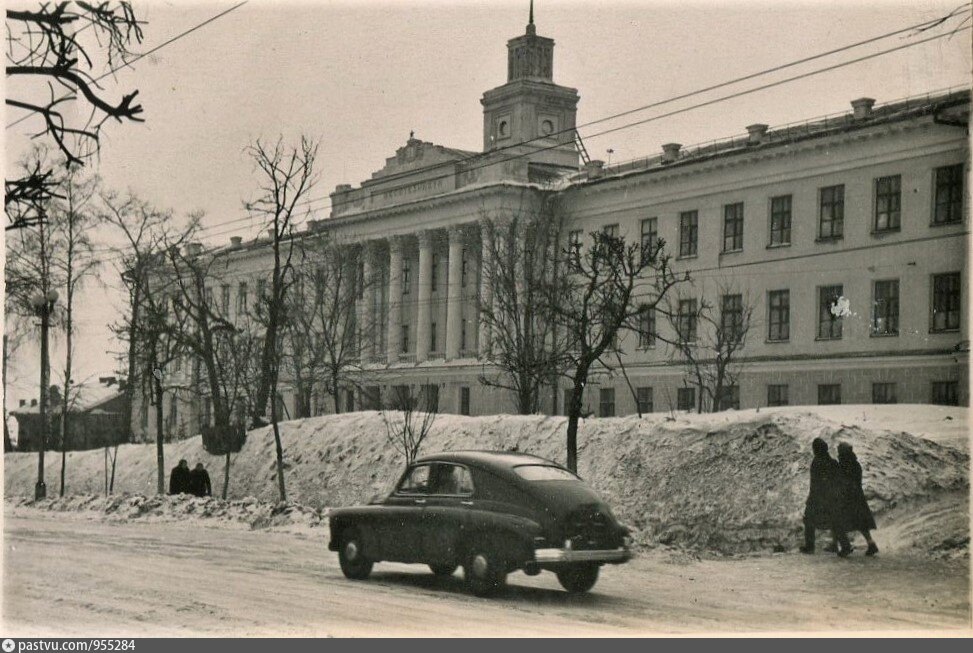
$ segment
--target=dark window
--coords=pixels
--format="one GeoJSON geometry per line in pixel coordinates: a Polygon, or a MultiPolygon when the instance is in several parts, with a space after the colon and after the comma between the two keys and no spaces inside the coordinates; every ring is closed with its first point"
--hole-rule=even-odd
{"type": "Polygon", "coordinates": [[[771,207],[770,240],[770,245],[785,245],[790,244],[791,234],[792,204],[792,195],[786,195],[771,198],[771,207]]]}
{"type": "Polygon", "coordinates": [[[400,350],[403,354],[409,350],[409,325],[401,325],[401,337],[400,350]]]}
{"type": "Polygon", "coordinates": [[[949,405],[956,406],[959,404],[958,397],[958,381],[941,381],[932,383],[932,395],[931,400],[933,404],[942,405],[949,405]]]}
{"type": "Polygon", "coordinates": [[[365,410],[381,410],[381,390],[379,386],[368,386],[364,388],[363,395],[363,404],[362,408],[365,410]]]}
{"type": "Polygon", "coordinates": [[[842,319],[835,312],[836,303],[843,293],[843,285],[833,285],[819,288],[819,314],[817,339],[842,339],[842,319]]]}
{"type": "Polygon", "coordinates": [[[426,412],[435,413],[439,411],[439,385],[426,384],[422,386],[421,397],[423,401],[418,408],[426,412]]]}
{"type": "Polygon", "coordinates": [[[731,343],[741,343],[743,336],[743,310],[742,295],[738,294],[730,294],[722,296],[721,317],[721,328],[724,342],[731,343]]]}
{"type": "Polygon", "coordinates": [[[901,179],[899,175],[878,178],[875,182],[875,206],[874,231],[883,231],[898,230],[900,226],[901,204],[901,179]]]}
{"type": "Polygon", "coordinates": [[[898,335],[899,327],[899,284],[898,280],[875,281],[873,293],[872,335],[898,335]]]}
{"type": "Polygon", "coordinates": [[[686,387],[682,387],[677,390],[677,410],[691,411],[696,409],[695,388],[686,387]]]}
{"type": "Polygon", "coordinates": [[[433,253],[431,256],[431,261],[430,282],[431,292],[438,292],[438,280],[439,258],[438,253],[433,253]]]}
{"type": "Polygon", "coordinates": [[[697,318],[697,299],[685,299],[679,301],[679,305],[677,317],[677,322],[678,336],[682,342],[696,342],[697,318]]]}
{"type": "Polygon", "coordinates": [[[474,487],[471,474],[468,469],[459,465],[440,463],[433,463],[431,473],[430,494],[436,495],[455,496],[472,495],[474,487]]]}
{"type": "MultiPolygon", "coordinates": [[[[363,299],[364,295],[365,276],[364,265],[364,261],[358,260],[356,267],[356,295],[357,299],[363,299]]],[[[315,277],[315,293],[319,303],[323,293],[323,279],[319,280],[319,276],[315,277]]],[[[317,273],[320,275],[323,270],[319,268],[317,273]]]]}
{"type": "Polygon", "coordinates": [[[619,226],[618,224],[610,224],[604,226],[602,230],[605,235],[611,238],[617,239],[620,235],[619,226]]]}
{"type": "Polygon", "coordinates": [[[736,203],[724,206],[724,234],[723,251],[728,252],[742,250],[743,246],[744,212],[744,203],[736,203]]]}
{"type": "Polygon", "coordinates": [[[405,295],[410,293],[411,277],[411,261],[405,257],[403,260],[401,274],[402,294],[405,295]]]}
{"type": "Polygon", "coordinates": [[[834,405],[841,404],[841,384],[820,384],[818,387],[818,405],[834,405]]]}
{"type": "Polygon", "coordinates": [[[405,410],[412,402],[410,386],[406,385],[397,385],[393,386],[392,399],[392,405],[395,410],[405,410]]]}
{"type": "Polygon", "coordinates": [[[956,330],[960,328],[960,310],[961,306],[960,279],[960,273],[933,274],[932,331],[943,331],[956,330]]]}
{"type": "Polygon", "coordinates": [[[246,282],[240,282],[238,286],[237,307],[237,311],[239,315],[244,315],[247,311],[248,288],[246,282]]]}
{"type": "Polygon", "coordinates": [[[638,348],[647,348],[655,346],[656,321],[655,310],[653,306],[642,306],[639,310],[638,348]]]}
{"type": "Polygon", "coordinates": [[[569,389],[565,389],[563,392],[563,413],[566,417],[568,414],[573,390],[569,389]]]}
{"type": "Polygon", "coordinates": [[[354,390],[349,389],[345,391],[345,408],[346,412],[355,412],[355,395],[354,390]]]}
{"type": "Polygon", "coordinates": [[[257,279],[256,290],[256,298],[259,304],[266,294],[267,280],[263,278],[257,279]]]}
{"type": "Polygon", "coordinates": [[[735,410],[739,410],[740,406],[739,391],[739,386],[735,385],[722,387],[718,403],[719,410],[727,410],[731,409],[735,410]]]}
{"type": "Polygon", "coordinates": [[[958,164],[935,169],[935,203],[933,224],[939,225],[960,222],[962,218],[963,184],[963,164],[958,164]]]}
{"type": "Polygon", "coordinates": [[[467,252],[464,247],[461,252],[461,287],[467,287],[468,274],[469,262],[467,252]]]}
{"type": "Polygon", "coordinates": [[[599,417],[611,417],[615,416],[615,392],[613,388],[602,388],[599,392],[599,417]]]}
{"type": "Polygon", "coordinates": [[[581,252],[582,248],[582,238],[583,230],[573,230],[568,233],[568,250],[576,264],[580,259],[581,252]]]}
{"type": "Polygon", "coordinates": [[[789,299],[789,290],[777,290],[768,292],[769,321],[768,340],[775,341],[785,341],[789,340],[789,318],[790,314],[789,299]]]}
{"type": "Polygon", "coordinates": [[[460,350],[464,352],[467,348],[467,321],[464,317],[461,321],[460,338],[460,350]]]}
{"type": "Polygon", "coordinates": [[[230,285],[225,284],[221,286],[221,310],[223,316],[228,316],[230,311],[231,293],[230,285]]]}
{"type": "Polygon", "coordinates": [[[841,238],[843,234],[844,184],[819,189],[819,238],[824,239],[841,238]]]}
{"type": "Polygon", "coordinates": [[[423,464],[412,468],[403,479],[399,486],[397,491],[401,493],[412,494],[425,494],[429,492],[429,488],[430,472],[431,466],[427,464],[423,464]]]}
{"type": "Polygon", "coordinates": [[[430,351],[437,351],[437,322],[430,322],[430,351]]]}
{"type": "Polygon", "coordinates": [[[656,256],[658,247],[657,218],[653,217],[641,220],[641,254],[643,265],[649,263],[656,256]]]}
{"type": "Polygon", "coordinates": [[[698,247],[698,211],[688,211],[680,214],[680,247],[679,256],[683,257],[688,256],[696,256],[698,247]]]}
{"type": "Polygon", "coordinates": [[[460,387],[460,414],[467,416],[471,414],[470,409],[470,387],[460,387]]]}
{"type": "Polygon", "coordinates": [[[872,404],[893,404],[897,403],[896,390],[896,383],[872,383],[872,404]]]}
{"type": "Polygon", "coordinates": [[[767,403],[769,407],[785,406],[789,405],[789,389],[787,384],[772,384],[768,386],[768,396],[767,403]]]}
{"type": "Polygon", "coordinates": [[[637,387],[636,392],[639,412],[644,414],[653,412],[653,389],[650,387],[637,387]]]}

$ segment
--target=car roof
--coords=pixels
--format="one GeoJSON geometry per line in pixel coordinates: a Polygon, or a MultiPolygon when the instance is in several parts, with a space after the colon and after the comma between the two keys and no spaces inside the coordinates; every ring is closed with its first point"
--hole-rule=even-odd
{"type": "Polygon", "coordinates": [[[489,468],[511,470],[516,466],[523,465],[547,465],[563,467],[557,463],[534,455],[519,452],[507,451],[467,450],[469,451],[453,451],[427,455],[417,459],[415,463],[428,462],[451,462],[489,468]]]}

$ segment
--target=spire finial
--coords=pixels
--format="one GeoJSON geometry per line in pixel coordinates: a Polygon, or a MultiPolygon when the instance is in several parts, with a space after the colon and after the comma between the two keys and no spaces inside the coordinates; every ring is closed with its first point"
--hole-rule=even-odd
{"type": "Polygon", "coordinates": [[[534,5],[533,0],[530,0],[529,22],[526,28],[526,34],[531,35],[536,34],[536,28],[534,24],[534,5]]]}

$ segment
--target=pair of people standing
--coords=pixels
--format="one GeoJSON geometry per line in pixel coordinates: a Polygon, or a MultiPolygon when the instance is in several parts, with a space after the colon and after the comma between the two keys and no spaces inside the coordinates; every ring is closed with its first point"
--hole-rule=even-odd
{"type": "Polygon", "coordinates": [[[843,558],[854,550],[846,534],[857,530],[863,535],[868,545],[865,555],[872,556],[878,552],[878,548],[870,534],[876,527],[874,518],[867,503],[862,486],[862,469],[850,444],[842,443],[838,444],[838,460],[832,459],[826,442],[819,437],[812,442],[813,459],[810,472],[810,489],[804,516],[804,528],[805,544],[800,550],[804,553],[813,553],[815,549],[816,529],[829,529],[832,534],[832,544],[824,550],[835,552],[843,558]]]}
{"type": "Polygon", "coordinates": [[[210,478],[202,463],[197,463],[195,469],[190,470],[186,460],[182,459],[172,471],[170,477],[169,494],[190,494],[200,497],[211,495],[211,485],[210,478]]]}

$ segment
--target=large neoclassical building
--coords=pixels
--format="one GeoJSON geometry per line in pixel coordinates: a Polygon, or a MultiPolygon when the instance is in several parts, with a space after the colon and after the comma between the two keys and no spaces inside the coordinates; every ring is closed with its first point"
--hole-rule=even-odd
{"type": "MultiPolygon", "coordinates": [[[[512,397],[478,381],[491,371],[489,333],[481,326],[480,309],[491,293],[478,267],[488,244],[483,218],[512,211],[545,195],[556,195],[565,212],[564,233],[575,234],[607,229],[635,242],[664,238],[677,271],[690,271],[702,293],[731,286],[754,302],[753,325],[739,359],[743,367],[730,403],[741,408],[781,405],[878,402],[968,404],[968,207],[967,203],[969,91],[963,90],[880,104],[869,98],[852,99],[848,113],[772,129],[759,123],[740,128],[740,136],[690,149],[671,142],[642,159],[612,166],[589,160],[575,132],[579,92],[553,82],[554,41],[538,35],[532,22],[524,34],[509,41],[507,82],[482,94],[483,152],[467,152],[411,138],[380,169],[358,185],[339,184],[331,195],[330,216],[307,223],[308,235],[321,229],[360,247],[365,276],[375,279],[358,300],[363,332],[361,359],[368,386],[349,389],[343,403],[347,408],[369,408],[397,387],[436,387],[440,411],[477,415],[513,411],[512,397]],[[835,321],[833,308],[838,297],[845,303],[844,318],[835,321]]],[[[629,382],[602,374],[588,387],[587,408],[594,415],[624,415],[637,411],[666,411],[694,406],[694,390],[667,347],[633,333],[622,336],[629,382]]],[[[266,238],[246,243],[237,238],[217,253],[228,260],[222,298],[258,287],[253,270],[266,270],[270,252],[266,238]]],[[[173,421],[197,420],[206,413],[199,401],[174,398],[167,412],[173,421]]],[[[545,411],[562,412],[564,393],[547,393],[545,411]]],[[[283,402],[288,412],[294,411],[294,396],[284,383],[283,402]]],[[[316,397],[310,412],[328,412],[328,403],[316,397]]]]}

